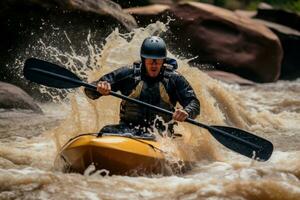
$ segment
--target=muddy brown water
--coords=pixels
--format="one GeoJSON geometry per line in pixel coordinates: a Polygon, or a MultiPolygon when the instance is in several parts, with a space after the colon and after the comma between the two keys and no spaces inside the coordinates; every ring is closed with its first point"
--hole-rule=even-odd
{"type": "MultiPolygon", "coordinates": [[[[22,110],[0,110],[0,199],[162,199],[233,199],[300,200],[300,80],[290,81],[279,81],[275,83],[247,86],[229,85],[216,80],[212,79],[198,69],[190,67],[185,59],[178,59],[179,65],[179,72],[185,76],[195,90],[201,103],[201,115],[196,119],[206,124],[226,125],[238,127],[252,132],[273,142],[275,148],[272,156],[268,162],[258,162],[244,157],[225,148],[220,144],[205,130],[182,122],[175,131],[184,135],[180,142],[175,142],[168,138],[161,138],[159,141],[171,162],[178,162],[175,151],[183,151],[197,162],[191,170],[181,174],[175,173],[165,176],[160,174],[144,176],[101,176],[96,172],[89,172],[84,175],[72,173],[68,174],[63,173],[54,166],[55,158],[60,147],[72,137],[81,133],[96,132],[104,125],[118,122],[118,116],[120,100],[113,97],[104,97],[96,101],[88,100],[83,93],[82,88],[70,92],[67,100],[46,104],[40,104],[45,114],[41,115],[22,110]]],[[[161,23],[156,23],[127,35],[121,34],[116,30],[106,39],[106,43],[101,49],[101,55],[96,58],[94,68],[85,71],[86,77],[91,81],[121,65],[129,64],[139,58],[138,50],[141,43],[146,36],[165,30],[165,25],[161,23]],[[125,38],[130,36],[130,40],[125,38]]],[[[82,57],[70,54],[64,54],[68,59],[67,67],[80,74],[82,69],[76,69],[74,59],[86,62],[82,57]]],[[[87,43],[87,48],[91,49],[90,53],[95,55],[94,47],[87,43]]],[[[49,47],[47,51],[59,53],[54,47],[49,47]]],[[[44,92],[48,91],[43,87],[44,92]]]]}

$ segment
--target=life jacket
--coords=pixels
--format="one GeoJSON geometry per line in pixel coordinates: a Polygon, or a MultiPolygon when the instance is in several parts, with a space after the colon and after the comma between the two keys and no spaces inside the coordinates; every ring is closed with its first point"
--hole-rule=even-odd
{"type": "MultiPolygon", "coordinates": [[[[171,75],[177,68],[177,64],[176,60],[167,58],[164,64],[162,71],[162,78],[158,81],[152,83],[142,80],[142,66],[141,62],[137,63],[134,63],[133,67],[134,69],[133,76],[136,83],[136,86],[129,95],[130,98],[132,98],[143,101],[150,104],[157,106],[170,111],[174,111],[174,108],[177,102],[171,102],[170,97],[167,90],[168,84],[170,84],[170,79],[171,75]]],[[[173,117],[171,116],[157,112],[134,103],[123,100],[120,107],[120,117],[121,121],[128,123],[143,125],[144,126],[151,125],[156,116],[157,115],[161,116],[164,120],[166,122],[170,121],[173,117]]]]}

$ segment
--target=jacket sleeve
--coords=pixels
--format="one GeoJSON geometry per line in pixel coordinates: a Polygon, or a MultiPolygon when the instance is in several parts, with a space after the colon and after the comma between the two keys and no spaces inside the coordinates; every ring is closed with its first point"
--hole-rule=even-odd
{"type": "MultiPolygon", "coordinates": [[[[96,85],[99,81],[106,81],[110,83],[111,85],[111,90],[113,91],[117,91],[121,90],[122,85],[122,81],[123,81],[127,78],[131,77],[133,75],[132,73],[132,69],[131,69],[128,67],[122,67],[107,74],[103,76],[97,81],[92,82],[92,84],[96,85]]],[[[100,93],[95,90],[89,89],[90,88],[85,88],[84,91],[87,96],[92,99],[97,99],[102,96],[100,93]]]]}
{"type": "Polygon", "coordinates": [[[183,107],[185,111],[189,114],[189,117],[193,119],[197,117],[200,113],[200,103],[193,89],[185,78],[181,75],[177,74],[177,75],[175,79],[175,85],[177,98],[179,102],[183,107]]]}

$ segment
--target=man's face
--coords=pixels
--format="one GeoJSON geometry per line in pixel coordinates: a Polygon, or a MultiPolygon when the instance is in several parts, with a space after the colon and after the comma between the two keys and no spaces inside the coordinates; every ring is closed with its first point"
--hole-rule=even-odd
{"type": "Polygon", "coordinates": [[[164,60],[162,59],[154,59],[146,58],[145,61],[146,70],[149,77],[154,78],[158,76],[162,67],[164,60]]]}

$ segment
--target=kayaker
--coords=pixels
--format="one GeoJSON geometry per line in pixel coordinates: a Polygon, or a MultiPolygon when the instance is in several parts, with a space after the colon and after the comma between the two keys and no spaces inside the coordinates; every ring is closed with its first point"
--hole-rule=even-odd
{"type": "MultiPolygon", "coordinates": [[[[141,62],[136,62],[131,66],[122,67],[101,77],[98,81],[94,82],[97,86],[97,91],[91,90],[85,87],[85,92],[88,97],[92,99],[96,99],[103,95],[109,95],[109,91],[120,91],[121,93],[130,97],[174,112],[173,117],[159,113],[148,108],[123,100],[120,107],[120,123],[117,125],[110,125],[103,128],[101,132],[125,132],[132,131],[136,134],[141,134],[153,129],[153,125],[161,132],[166,130],[163,122],[169,122],[173,119],[180,122],[184,121],[187,117],[194,118],[200,113],[200,104],[193,89],[185,78],[176,71],[177,67],[177,61],[167,57],[167,51],[165,42],[159,37],[153,36],[145,39],[142,44],[140,52],[141,62]],[[183,108],[174,108],[178,101],[183,108]],[[156,120],[156,116],[161,116],[164,121],[156,120]]],[[[173,133],[173,127],[175,123],[168,123],[168,133],[173,133]]]]}

